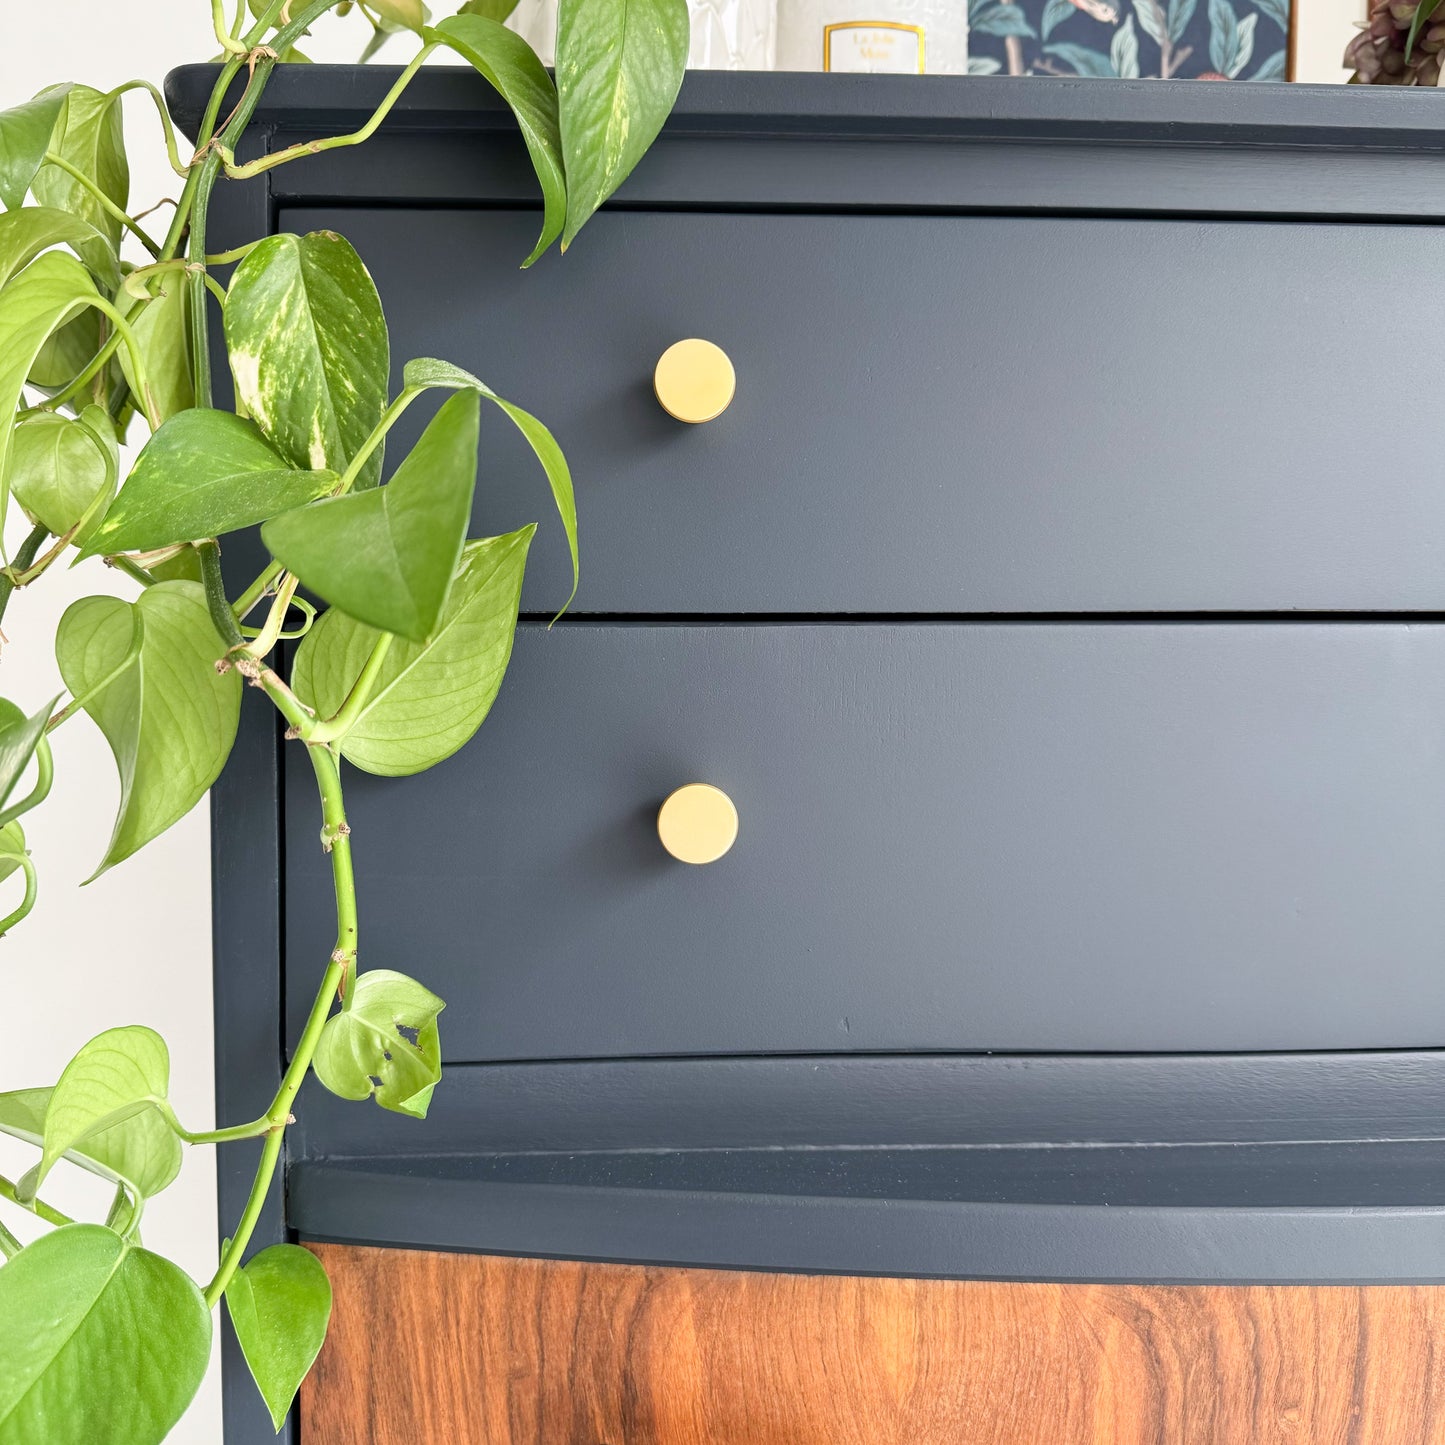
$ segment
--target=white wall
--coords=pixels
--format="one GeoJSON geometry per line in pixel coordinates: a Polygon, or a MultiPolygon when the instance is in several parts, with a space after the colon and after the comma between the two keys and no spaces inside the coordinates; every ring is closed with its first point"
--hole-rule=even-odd
{"type": "Polygon", "coordinates": [[[1366,14],[1366,0],[1293,0],[1296,41],[1295,81],[1312,83],[1344,83],[1350,74],[1341,65],[1342,52],[1355,31],[1354,22],[1366,14]]]}
{"type": "MultiPolygon", "coordinates": [[[[122,1023],[144,1022],[158,1029],[172,1046],[174,1099],[184,1120],[196,1128],[210,1123],[212,1084],[208,822],[202,807],[139,855],[84,889],[77,887],[103,853],[118,792],[108,748],[88,720],[80,717],[54,734],[58,781],[49,804],[25,820],[42,882],[41,902],[28,922],[0,945],[0,998],[10,1026],[0,1063],[0,1090],[52,1082],[73,1052],[100,1029],[122,1023]]],[[[41,5],[7,5],[0,61],[0,109],[27,97],[47,82],[74,79],[104,88],[141,75],[158,82],[170,66],[213,54],[207,0],[146,0],[123,6],[114,0],[53,0],[41,5]]],[[[3,622],[7,641],[0,652],[0,692],[29,711],[61,689],[49,648],[54,626],[68,602],[93,590],[134,590],[95,563],[70,572],[54,568],[36,589],[16,595],[3,622]]],[[[148,1209],[144,1237],[200,1278],[208,1278],[214,1264],[214,1174],[210,1150],[195,1150],[178,1182],[148,1209]]],[[[1295,0],[1300,15],[1299,80],[1343,80],[1339,62],[1359,0],[1295,0]]],[[[132,162],[132,204],[142,208],[176,192],[147,103],[133,96],[128,115],[132,162]]],[[[200,1398],[172,1439],[180,1445],[214,1445],[220,1436],[218,1384],[214,1370],[200,1398]]],[[[318,61],[355,58],[361,29],[354,21],[333,21],[304,47],[318,61]]],[[[0,1174],[26,1168],[21,1148],[0,1137],[0,1174]]],[[[57,1203],[93,1201],[88,1178],[56,1193],[57,1203]]],[[[408,50],[405,39],[393,43],[399,57],[408,50]]]]}

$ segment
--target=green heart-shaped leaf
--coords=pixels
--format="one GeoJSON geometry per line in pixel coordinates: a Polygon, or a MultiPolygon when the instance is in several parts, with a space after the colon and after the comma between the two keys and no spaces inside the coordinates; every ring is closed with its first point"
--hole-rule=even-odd
{"type": "Polygon", "coordinates": [[[524,267],[536,261],[562,232],[566,220],[567,194],[560,135],[556,86],[536,54],[522,37],[498,23],[512,7],[508,4],[502,14],[490,19],[475,10],[447,18],[425,34],[428,41],[447,45],[472,64],[513,110],[542,189],[544,204],[542,232],[524,267]]]}
{"type": "Polygon", "coordinates": [[[568,208],[563,239],[564,251],[591,215],[620,185],[654,141],[673,106],[685,71],[690,41],[688,0],[561,0],[558,19],[556,71],[560,108],[560,133],[568,192],[568,208]]]}
{"type": "MultiPolygon", "coordinates": [[[[184,1157],[181,1142],[163,1115],[151,1107],[93,1131],[71,1146],[66,1156],[83,1165],[93,1162],[104,1176],[127,1181],[144,1198],[158,1194],[177,1177],[184,1157]]],[[[46,1111],[54,1091],[50,1088],[37,1088],[0,1094],[0,1131],[43,1148],[46,1111]]]]}
{"type": "MultiPolygon", "coordinates": [[[[25,382],[47,338],[74,315],[94,302],[98,293],[84,266],[68,253],[49,252],[38,257],[0,291],[0,416],[11,416],[20,405],[25,382]]],[[[8,459],[13,427],[0,427],[0,515],[4,514],[8,493],[8,459]]]]}
{"type": "Polygon", "coordinates": [[[47,151],[69,87],[60,85],[23,104],[0,112],[0,204],[12,211],[20,208],[47,151]]]}
{"type": "Polygon", "coordinates": [[[290,1244],[278,1244],[261,1251],[233,1276],[225,1291],[228,1310],[248,1365],[279,1434],[294,1397],[324,1342],[332,1305],[332,1290],[324,1268],[309,1250],[290,1244]]]}
{"type": "Polygon", "coordinates": [[[479,397],[469,390],[446,401],[388,484],[380,489],[323,500],[278,516],[265,524],[261,535],[270,552],[314,592],[352,617],[419,643],[431,635],[442,613],[465,538],[476,475],[479,416],[479,397]]]}
{"type": "MultiPolygon", "coordinates": [[[[478,730],[495,699],[510,658],[527,553],[535,526],[505,536],[467,543],[455,583],[432,639],[424,644],[396,641],[387,653],[366,706],[336,745],[349,762],[373,774],[400,776],[420,772],[451,756],[478,730]]],[[[292,676],[294,690],[324,718],[335,714],[350,693],[377,640],[378,632],[333,609],[317,620],[298,650],[292,676]]]]}
{"type": "Polygon", "coordinates": [[[568,541],[573,573],[572,592],[562,610],[575,596],[580,576],[576,503],[570,470],[562,450],[548,429],[534,416],[500,396],[477,377],[454,364],[432,358],[419,358],[407,363],[404,369],[404,386],[471,390],[495,404],[513,421],[542,464],[568,541]]]}
{"type": "Polygon", "coordinates": [[[428,10],[421,0],[372,0],[371,7],[384,22],[391,25],[419,32],[424,26],[428,17],[428,10]]]}
{"type": "Polygon", "coordinates": [[[9,480],[11,491],[31,519],[44,525],[54,536],[65,536],[75,530],[70,540],[79,547],[101,522],[117,485],[118,449],[113,425],[103,408],[87,407],[78,421],[53,413],[40,413],[16,425],[12,439],[9,480]]]}
{"type": "Polygon", "coordinates": [[[56,653],[63,680],[107,737],[121,777],[121,803],[111,841],[96,875],[127,857],[190,811],[220,773],[235,738],[242,684],[234,669],[218,675],[215,664],[222,651],[199,584],[174,580],[149,587],[134,603],[107,596],[77,600],[63,615],[56,635],[56,653]]]}
{"type": "Polygon", "coordinates": [[[0,1268],[0,1445],[159,1445],[197,1392],[210,1359],[211,1317],[197,1286],[177,1266],[97,1225],[64,1226],[40,1238],[0,1268]]]}
{"type": "Polygon", "coordinates": [[[289,466],[270,446],[253,423],[226,412],[202,408],[184,411],[162,424],[143,449],[116,502],[91,536],[84,555],[148,550],[224,534],[257,523],[327,494],[339,481],[334,471],[299,471],[289,466]]]}
{"type": "MultiPolygon", "coordinates": [[[[104,93],[83,85],[71,85],[65,93],[49,147],[79,171],[123,211],[129,198],[129,172],[124,145],[121,97],[114,93],[104,93]]],[[[82,183],[62,168],[42,163],[30,186],[38,202],[80,216],[107,237],[112,250],[118,249],[123,227],[82,183]]]]}
{"type": "MultiPolygon", "coordinates": [[[[162,422],[195,405],[190,349],[189,292],[181,273],[170,272],[153,283],[155,289],[137,315],[129,322],[144,362],[151,412],[162,422]]],[[[134,395],[140,396],[141,389],[129,347],[121,347],[117,359],[134,395]]]]}
{"type": "Polygon", "coordinates": [[[120,281],[119,264],[105,237],[86,221],[53,208],[31,207],[0,214],[0,288],[42,252],[56,245],[69,245],[93,261],[97,255],[107,261],[97,273],[102,283],[113,289],[120,281]]]}
{"type": "MultiPolygon", "coordinates": [[[[42,1156],[38,1170],[26,1179],[26,1192],[31,1198],[57,1161],[92,1135],[147,1114],[158,1117],[153,1105],[167,1097],[169,1082],[169,1053],[162,1038],[145,1026],[126,1026],[105,1031],[88,1042],[68,1064],[50,1095],[45,1112],[42,1156]]],[[[130,1180],[144,1193],[153,1193],[173,1179],[180,1166],[181,1141],[167,1128],[172,1144],[158,1154],[131,1162],[146,1178],[130,1180]]]]}
{"type": "Polygon", "coordinates": [[[373,1096],[384,1109],[425,1118],[433,1089],[440,1078],[440,1047],[437,1017],[446,1004],[414,979],[390,970],[371,970],[356,976],[342,1010],[326,1021],[314,1060],[317,1077],[326,1088],[344,1098],[359,1100],[373,1096]]]}
{"type": "Polygon", "coordinates": [[[457,12],[461,15],[474,15],[498,22],[504,22],[516,8],[518,0],[467,0],[457,12]]]}
{"type": "MultiPolygon", "coordinates": [[[[355,250],[341,237],[328,231],[301,236],[276,235],[259,242],[237,267],[229,288],[224,320],[227,347],[240,401],[280,453],[296,467],[343,472],[377,425],[387,402],[389,354],[386,325],[376,288],[355,250]]],[[[381,476],[382,450],[378,447],[355,482],[358,491],[374,486],[381,476]]]]}
{"type": "Polygon", "coordinates": [[[30,384],[48,393],[54,393],[70,382],[92,359],[101,346],[101,317],[98,310],[85,310],[58,328],[46,338],[31,367],[27,379],[30,384]]]}

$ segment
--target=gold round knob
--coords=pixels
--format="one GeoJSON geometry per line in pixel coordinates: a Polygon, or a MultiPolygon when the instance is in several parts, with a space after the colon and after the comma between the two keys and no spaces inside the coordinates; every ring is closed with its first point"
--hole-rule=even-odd
{"type": "Polygon", "coordinates": [[[701,423],[713,420],[727,408],[734,396],[736,381],[734,368],[726,353],[712,342],[696,338],[677,341],[663,353],[655,368],[654,385],[657,398],[665,410],[677,420],[690,423],[701,423]]]}
{"type": "Polygon", "coordinates": [[[691,783],[677,789],[663,802],[658,815],[658,833],[666,851],[680,861],[692,864],[706,864],[717,860],[728,852],[737,838],[739,823],[736,807],[725,792],[707,783],[691,783]]]}

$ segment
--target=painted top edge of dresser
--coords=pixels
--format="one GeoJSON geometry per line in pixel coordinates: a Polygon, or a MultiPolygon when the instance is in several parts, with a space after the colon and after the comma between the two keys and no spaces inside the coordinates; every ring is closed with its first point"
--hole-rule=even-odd
{"type": "MultiPolygon", "coordinates": [[[[1319,149],[1400,149],[1445,152],[1445,96],[1424,88],[1262,84],[1214,85],[1183,81],[937,76],[912,77],[789,72],[689,71],[668,125],[669,132],[768,135],[927,137],[965,141],[1071,139],[1076,141],[1319,149]]],[[[401,73],[399,67],[312,64],[277,69],[255,114],[259,124],[348,128],[368,120],[401,73]]],[[[505,103],[475,72],[460,65],[429,67],[418,74],[396,105],[386,125],[464,131],[512,123],[505,103]]],[[[212,65],[188,65],[173,70],[166,79],[166,99],[178,123],[192,139],[219,69],[212,65]]]]}

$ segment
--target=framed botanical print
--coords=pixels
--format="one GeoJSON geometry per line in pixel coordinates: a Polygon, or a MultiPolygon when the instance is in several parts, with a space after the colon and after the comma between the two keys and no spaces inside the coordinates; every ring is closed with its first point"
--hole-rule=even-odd
{"type": "Polygon", "coordinates": [[[1292,0],[969,0],[969,71],[975,74],[1053,75],[1095,77],[1278,81],[1290,78],[1292,0]]]}

